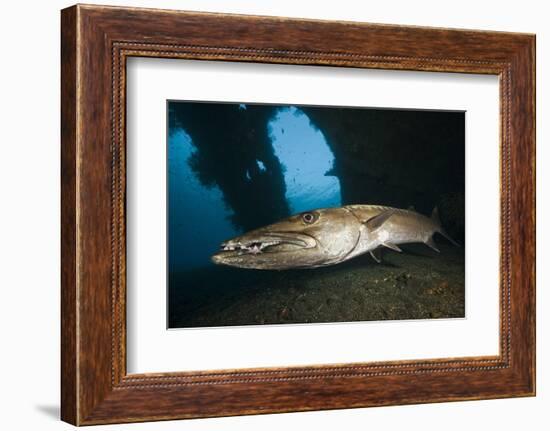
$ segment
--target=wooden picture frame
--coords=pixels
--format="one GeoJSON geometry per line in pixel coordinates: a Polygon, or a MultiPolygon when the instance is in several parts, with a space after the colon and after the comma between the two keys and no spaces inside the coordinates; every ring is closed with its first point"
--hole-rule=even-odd
{"type": "Polygon", "coordinates": [[[61,417],[66,422],[81,425],[405,404],[535,395],[535,35],[399,26],[110,7],[77,5],[62,11],[61,45],[62,53],[62,154],[62,234],[61,417]],[[402,70],[454,72],[498,75],[500,84],[501,211],[500,236],[500,355],[492,357],[469,357],[280,368],[146,374],[126,374],[125,193],[125,64],[131,56],[313,65],[402,70]]]}

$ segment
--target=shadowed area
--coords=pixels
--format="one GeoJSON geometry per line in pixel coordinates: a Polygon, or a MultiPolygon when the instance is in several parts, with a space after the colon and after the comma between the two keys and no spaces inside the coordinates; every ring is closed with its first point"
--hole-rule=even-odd
{"type": "Polygon", "coordinates": [[[195,149],[186,160],[200,183],[207,187],[217,186],[222,193],[224,202],[232,211],[231,220],[237,229],[248,230],[258,227],[274,219],[285,217],[289,212],[288,205],[284,197],[285,187],[281,164],[274,153],[267,127],[268,120],[273,117],[277,107],[266,105],[254,105],[254,109],[245,109],[246,105],[230,104],[182,103],[173,102],[169,104],[169,130],[170,136],[179,129],[183,130],[190,138],[195,149]]]}
{"type": "Polygon", "coordinates": [[[464,258],[463,249],[440,243],[441,256],[423,246],[417,244],[403,247],[404,253],[383,252],[384,262],[378,265],[369,256],[364,255],[339,265],[311,270],[267,271],[250,271],[243,276],[242,270],[226,267],[217,267],[213,269],[196,269],[191,277],[187,274],[176,274],[173,283],[188,283],[192,277],[202,289],[193,291],[185,298],[176,294],[171,298],[171,315],[170,327],[201,327],[235,325],[299,323],[449,318],[464,318],[464,258]],[[225,281],[222,283],[211,283],[216,279],[225,281]]]}
{"type": "MultiPolygon", "coordinates": [[[[334,154],[336,164],[330,174],[340,178],[343,202],[370,202],[405,208],[411,205],[424,214],[429,214],[435,205],[447,206],[443,201],[454,198],[464,201],[465,162],[464,139],[464,112],[450,112],[408,110],[333,108],[301,107],[314,126],[322,130],[334,154]]],[[[461,238],[465,234],[458,225],[459,221],[444,208],[441,215],[454,223],[453,234],[461,238]]],[[[457,218],[464,218],[459,213],[457,218]]]]}
{"type": "MultiPolygon", "coordinates": [[[[437,205],[445,228],[452,237],[464,245],[464,113],[355,108],[184,102],[171,101],[168,105],[168,251],[169,327],[241,325],[263,323],[288,323],[444,317],[462,317],[464,312],[464,248],[443,247],[440,255],[412,245],[402,256],[390,251],[384,265],[377,265],[366,255],[347,263],[321,269],[283,272],[244,270],[215,266],[209,259],[223,241],[252,229],[275,222],[292,214],[310,209],[359,203],[380,204],[406,208],[412,206],[420,213],[427,214],[437,205]],[[441,294],[424,298],[411,288],[383,294],[385,285],[404,276],[405,285],[418,286],[430,293],[448,285],[441,294]],[[302,294],[317,306],[315,313],[307,312],[309,305],[286,312],[290,300],[302,294]],[[374,312],[382,302],[387,303],[384,313],[374,312]],[[395,304],[412,302],[419,305],[402,307],[395,304]],[[365,305],[353,307],[352,297],[365,305]],[[332,299],[337,292],[339,307],[332,299]],[[372,292],[378,293],[373,303],[372,292]]],[[[445,240],[435,237],[439,245],[445,240]]]]}

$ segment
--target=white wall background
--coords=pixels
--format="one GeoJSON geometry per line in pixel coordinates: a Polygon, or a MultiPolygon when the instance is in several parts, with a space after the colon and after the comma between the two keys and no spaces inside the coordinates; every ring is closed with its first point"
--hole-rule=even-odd
{"type": "MultiPolygon", "coordinates": [[[[54,0],[3,2],[0,18],[2,57],[0,65],[0,293],[0,314],[2,345],[0,352],[0,428],[12,430],[25,429],[58,430],[71,428],[58,420],[59,378],[59,22],[59,9],[72,4],[66,1],[54,0]]],[[[546,120],[550,116],[549,67],[550,37],[549,14],[543,1],[528,0],[518,1],[406,1],[365,2],[345,0],[325,2],[300,0],[158,0],[104,1],[100,3],[136,6],[388,23],[528,32],[537,33],[537,57],[538,222],[538,347],[538,397],[531,398],[272,415],[99,427],[95,429],[177,430],[338,429],[397,429],[405,427],[410,430],[467,430],[485,427],[502,430],[531,429],[536,430],[547,429],[550,418],[550,353],[548,309],[550,305],[550,297],[544,288],[549,283],[550,272],[544,265],[550,258],[550,228],[543,221],[550,219],[550,195],[545,189],[550,183],[550,170],[543,167],[550,162],[550,151],[546,145],[550,129],[546,120]]]]}

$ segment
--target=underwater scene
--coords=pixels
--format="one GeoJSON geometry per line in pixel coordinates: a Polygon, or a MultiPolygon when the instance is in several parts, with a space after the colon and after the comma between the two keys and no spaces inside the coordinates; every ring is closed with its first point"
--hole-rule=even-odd
{"type": "Polygon", "coordinates": [[[294,105],[168,101],[167,172],[168,328],[214,327],[240,325],[291,324],[415,319],[460,318],[465,316],[465,112],[294,105]]]}

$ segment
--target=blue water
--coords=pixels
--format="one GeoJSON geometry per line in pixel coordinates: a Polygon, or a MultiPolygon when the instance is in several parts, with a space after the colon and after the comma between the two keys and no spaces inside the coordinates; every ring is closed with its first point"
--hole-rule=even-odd
{"type": "Polygon", "coordinates": [[[327,172],[333,169],[334,157],[322,133],[311,125],[308,117],[300,110],[293,106],[286,109],[280,109],[276,116],[268,125],[275,153],[283,165],[286,188],[286,198],[292,213],[296,213],[317,208],[341,206],[340,180],[334,176],[326,176],[327,172]]]}
{"type": "MultiPolygon", "coordinates": [[[[224,199],[224,195],[215,181],[205,184],[193,169],[192,160],[203,147],[193,140],[183,127],[170,127],[168,139],[168,217],[169,271],[178,272],[211,265],[210,256],[218,249],[221,242],[242,233],[245,229],[231,221],[236,212],[224,199]]],[[[270,152],[274,154],[280,164],[283,177],[287,210],[288,215],[315,208],[338,206],[342,205],[339,179],[325,174],[333,168],[334,156],[323,134],[311,124],[310,119],[298,108],[291,106],[276,109],[262,132],[269,137],[270,152]]],[[[217,178],[224,177],[222,170],[227,170],[227,176],[242,176],[251,186],[254,181],[262,181],[275,175],[261,159],[257,158],[242,172],[231,172],[241,168],[230,163],[217,166],[217,178]]],[[[257,106],[238,104],[237,111],[248,116],[257,106]]],[[[255,197],[250,195],[250,205],[253,212],[255,197]]],[[[265,222],[278,221],[274,219],[265,222]]]]}
{"type": "Polygon", "coordinates": [[[305,323],[449,316],[463,316],[463,252],[450,253],[450,246],[439,255],[415,254],[389,252],[380,266],[367,255],[336,265],[309,270],[259,271],[212,264],[210,258],[227,239],[309,209],[335,207],[353,203],[379,204],[405,208],[412,204],[420,213],[427,214],[438,204],[444,225],[453,238],[464,243],[464,187],[465,181],[464,112],[395,110],[367,108],[299,106],[289,105],[169,101],[168,106],[167,172],[168,190],[168,326],[172,328],[282,323],[305,323]],[[440,308],[432,308],[436,295],[423,293],[442,287],[443,280],[429,275],[447,258],[446,268],[455,267],[455,275],[445,280],[452,289],[452,311],[446,293],[441,295],[440,308]],[[384,298],[379,296],[381,278],[389,280],[384,298]],[[411,283],[404,289],[397,289],[393,282],[411,283]],[[413,271],[414,277],[403,277],[404,271],[413,271]],[[423,307],[409,307],[420,300],[423,307]],[[398,255],[403,258],[396,263],[392,260],[398,255]]]}
{"type": "Polygon", "coordinates": [[[224,203],[222,193],[217,186],[206,187],[202,185],[190,168],[189,159],[194,150],[192,141],[185,131],[180,129],[169,135],[168,162],[168,189],[169,265],[171,270],[182,270],[192,267],[199,267],[209,264],[209,258],[213,251],[219,248],[220,239],[236,236],[238,232],[228,219],[231,212],[224,203]]]}

